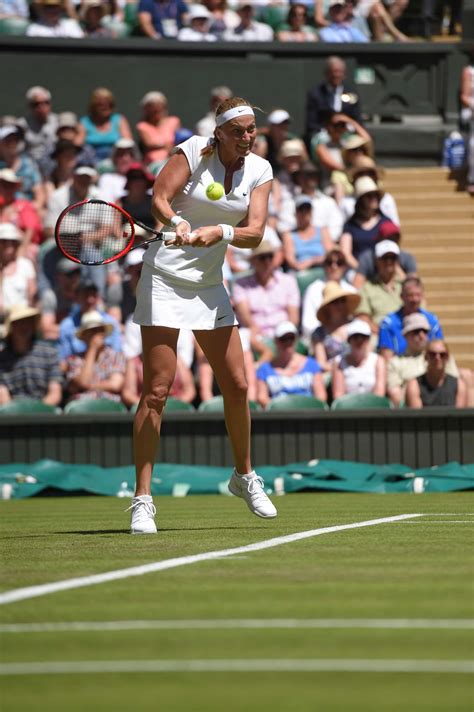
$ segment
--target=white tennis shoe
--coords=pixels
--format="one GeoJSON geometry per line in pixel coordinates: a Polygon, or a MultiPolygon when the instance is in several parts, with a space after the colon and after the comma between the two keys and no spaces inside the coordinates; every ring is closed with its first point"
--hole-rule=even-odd
{"type": "Polygon", "coordinates": [[[277,511],[273,504],[263,489],[264,483],[262,478],[258,476],[254,472],[248,475],[240,476],[234,471],[228,485],[229,491],[236,496],[244,499],[251,512],[262,518],[273,518],[277,516],[277,511]]]}
{"type": "Polygon", "coordinates": [[[126,511],[132,511],[131,518],[131,534],[153,534],[157,533],[157,528],[154,519],[156,512],[156,507],[154,506],[152,496],[147,495],[133,497],[131,506],[126,511]]]}

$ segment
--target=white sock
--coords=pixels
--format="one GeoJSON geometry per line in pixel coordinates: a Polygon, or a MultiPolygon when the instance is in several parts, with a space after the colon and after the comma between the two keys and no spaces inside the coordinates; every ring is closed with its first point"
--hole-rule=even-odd
{"type": "Polygon", "coordinates": [[[250,473],[243,474],[239,473],[234,467],[234,470],[235,474],[239,477],[245,477],[257,475],[253,469],[250,473]]]}

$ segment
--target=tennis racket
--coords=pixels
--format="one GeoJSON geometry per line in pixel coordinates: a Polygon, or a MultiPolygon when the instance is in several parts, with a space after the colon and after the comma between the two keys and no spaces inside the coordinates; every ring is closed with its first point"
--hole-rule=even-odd
{"type": "Polygon", "coordinates": [[[65,257],[77,263],[90,266],[95,265],[104,265],[117,260],[124,256],[131,250],[158,241],[174,240],[175,232],[158,231],[134,219],[122,208],[112,203],[97,199],[91,199],[79,202],[69,206],[61,212],[57,220],[55,228],[55,239],[59,249],[65,257]],[[156,236],[148,240],[135,244],[135,224],[156,236]]]}

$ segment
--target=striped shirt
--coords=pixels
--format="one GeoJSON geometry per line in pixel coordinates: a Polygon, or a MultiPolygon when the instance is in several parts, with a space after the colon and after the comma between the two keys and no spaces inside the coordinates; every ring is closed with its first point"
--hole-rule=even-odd
{"type": "Polygon", "coordinates": [[[56,348],[52,343],[41,340],[35,340],[30,350],[24,354],[17,354],[8,344],[0,354],[0,384],[8,389],[11,398],[32,398],[41,400],[46,396],[50,382],[57,382],[62,384],[63,380],[59,360],[59,356],[56,348]]]}

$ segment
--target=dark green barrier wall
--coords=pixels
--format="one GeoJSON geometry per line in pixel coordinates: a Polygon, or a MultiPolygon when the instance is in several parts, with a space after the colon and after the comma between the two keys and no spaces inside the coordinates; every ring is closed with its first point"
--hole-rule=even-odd
{"type": "Polygon", "coordinates": [[[440,126],[421,126],[415,134],[398,124],[374,128],[378,156],[403,154],[439,156],[444,130],[457,117],[460,72],[466,61],[468,44],[428,43],[351,45],[264,43],[253,44],[223,43],[208,44],[169,42],[157,43],[143,39],[129,40],[49,40],[2,37],[0,43],[0,64],[3,76],[11,79],[0,83],[0,113],[22,114],[24,110],[24,93],[33,84],[43,84],[52,90],[55,110],[72,110],[80,114],[85,113],[91,89],[101,85],[109,87],[118,98],[118,107],[135,123],[139,116],[138,102],[148,90],[161,90],[169,97],[170,111],[182,117],[184,124],[191,128],[208,109],[209,91],[214,85],[227,84],[238,94],[244,95],[267,112],[276,106],[285,106],[292,113],[296,133],[303,133],[306,90],[321,81],[324,62],[329,55],[338,54],[346,57],[350,76],[354,76],[365,111],[372,116],[396,119],[408,115],[421,115],[439,118],[440,126]]]}
{"type": "MultiPolygon", "coordinates": [[[[394,411],[322,412],[305,411],[282,413],[252,413],[253,429],[253,457],[255,465],[281,465],[289,462],[314,459],[347,460],[380,464],[398,462],[414,468],[427,467],[453,461],[463,464],[474,463],[474,410],[429,409],[423,412],[411,411],[394,411]]],[[[19,417],[0,416],[0,465],[15,462],[33,462],[45,458],[72,463],[88,463],[108,467],[132,464],[132,418],[127,414],[105,414],[92,420],[90,416],[43,415],[19,417]]],[[[165,416],[160,457],[161,462],[223,466],[230,466],[232,462],[222,414],[179,413],[173,412],[165,416]]]]}

